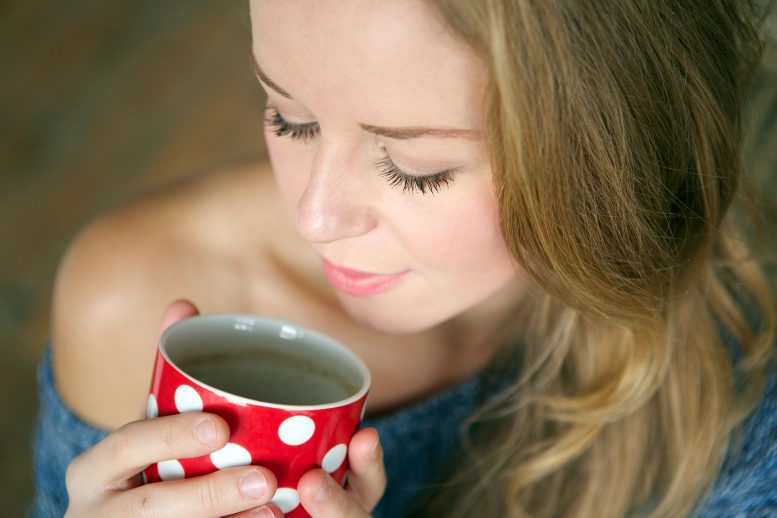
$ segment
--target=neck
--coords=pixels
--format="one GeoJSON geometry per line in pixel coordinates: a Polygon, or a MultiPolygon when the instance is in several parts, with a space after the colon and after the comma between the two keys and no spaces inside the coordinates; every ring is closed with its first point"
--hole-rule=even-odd
{"type": "Polygon", "coordinates": [[[528,292],[528,280],[520,275],[483,301],[462,313],[428,331],[434,337],[433,341],[446,348],[452,357],[479,364],[488,363],[504,345],[505,334],[512,319],[515,309],[528,292]]]}

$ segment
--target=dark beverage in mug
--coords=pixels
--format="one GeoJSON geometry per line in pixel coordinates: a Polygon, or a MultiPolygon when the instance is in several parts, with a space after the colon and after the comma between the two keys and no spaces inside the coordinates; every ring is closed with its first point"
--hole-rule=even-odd
{"type": "Polygon", "coordinates": [[[194,378],[212,387],[246,398],[270,403],[288,405],[321,405],[335,402],[345,399],[356,392],[359,387],[338,376],[332,369],[290,351],[271,350],[265,350],[229,352],[214,352],[185,359],[178,363],[180,369],[194,378]]]}

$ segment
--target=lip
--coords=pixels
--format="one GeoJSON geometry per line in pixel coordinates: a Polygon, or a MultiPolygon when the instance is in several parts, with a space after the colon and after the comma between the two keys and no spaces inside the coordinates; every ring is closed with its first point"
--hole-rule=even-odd
{"type": "Polygon", "coordinates": [[[387,274],[365,272],[349,268],[342,266],[336,265],[321,257],[324,268],[324,273],[336,289],[348,294],[361,297],[378,294],[386,291],[392,288],[408,274],[411,270],[405,270],[400,272],[387,274]]]}

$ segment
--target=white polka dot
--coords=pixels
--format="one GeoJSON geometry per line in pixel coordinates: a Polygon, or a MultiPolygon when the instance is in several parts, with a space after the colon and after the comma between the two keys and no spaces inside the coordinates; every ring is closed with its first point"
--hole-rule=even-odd
{"type": "Polygon", "coordinates": [[[344,444],[338,444],[327,452],[321,464],[322,469],[328,473],[332,473],[340,467],[346,458],[347,450],[347,446],[344,444]]]}
{"type": "Polygon", "coordinates": [[[175,405],[178,411],[181,413],[196,411],[203,411],[203,403],[199,395],[194,388],[188,385],[180,385],[176,390],[174,395],[175,405]]]}
{"type": "Polygon", "coordinates": [[[166,460],[158,463],[157,465],[160,478],[164,481],[177,480],[185,478],[185,472],[183,467],[178,460],[166,460]]]}
{"type": "Polygon", "coordinates": [[[276,492],[271,501],[281,509],[283,513],[288,513],[297,508],[300,502],[299,495],[295,489],[284,487],[276,489],[276,492]]]}
{"type": "Polygon", "coordinates": [[[158,407],[156,399],[154,395],[150,394],[147,401],[147,405],[146,414],[147,418],[152,419],[158,417],[158,407]]]}
{"type": "Polygon", "coordinates": [[[279,438],[285,443],[292,446],[300,445],[308,441],[313,435],[315,431],[315,424],[310,417],[298,415],[286,419],[280,426],[278,430],[279,438]]]}
{"type": "Polygon", "coordinates": [[[246,448],[234,443],[227,443],[224,447],[210,454],[210,458],[212,462],[217,468],[222,469],[230,467],[243,466],[251,464],[252,459],[251,455],[246,448]]]}

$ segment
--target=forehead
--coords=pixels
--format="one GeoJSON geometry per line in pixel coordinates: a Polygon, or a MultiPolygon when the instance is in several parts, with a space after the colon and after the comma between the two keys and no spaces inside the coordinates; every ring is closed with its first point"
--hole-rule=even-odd
{"type": "Polygon", "coordinates": [[[300,0],[252,0],[251,7],[254,54],[267,75],[309,109],[324,108],[334,99],[365,111],[380,110],[381,122],[390,121],[393,110],[407,111],[409,105],[417,111],[414,122],[421,124],[429,117],[433,123],[445,122],[474,128],[480,122],[475,113],[482,99],[485,77],[479,60],[471,49],[454,37],[437,14],[423,0],[346,0],[319,2],[300,0]],[[450,120],[440,121],[440,113],[447,113],[450,120]]]}

